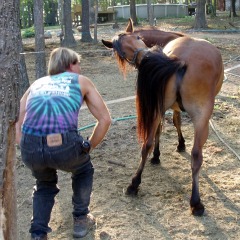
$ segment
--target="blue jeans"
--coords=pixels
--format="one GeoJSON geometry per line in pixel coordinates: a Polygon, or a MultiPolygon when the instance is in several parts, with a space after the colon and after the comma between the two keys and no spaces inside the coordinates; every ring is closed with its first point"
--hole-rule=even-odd
{"type": "Polygon", "coordinates": [[[90,197],[92,190],[94,168],[91,162],[89,154],[84,152],[82,149],[83,138],[76,132],[69,132],[62,135],[62,140],[63,142],[61,146],[53,147],[48,147],[46,137],[40,137],[24,134],[22,136],[20,145],[22,160],[28,168],[32,171],[32,175],[36,178],[36,184],[33,191],[33,216],[32,216],[30,232],[33,233],[38,231],[45,233],[51,232],[51,229],[48,225],[51,213],[54,203],[54,199],[59,191],[57,184],[58,180],[57,169],[72,173],[72,186],[73,194],[72,198],[73,210],[73,217],[80,217],[89,213],[89,209],[90,197]]]}

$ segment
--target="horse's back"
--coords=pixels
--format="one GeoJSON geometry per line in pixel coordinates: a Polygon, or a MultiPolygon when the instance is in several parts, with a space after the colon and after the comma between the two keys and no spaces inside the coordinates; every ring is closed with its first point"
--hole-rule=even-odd
{"type": "Polygon", "coordinates": [[[182,60],[186,61],[187,64],[191,63],[198,60],[202,62],[206,61],[208,63],[212,65],[212,67],[213,67],[218,64],[222,64],[222,60],[220,51],[213,45],[207,41],[206,40],[187,37],[182,37],[174,40],[168,43],[164,48],[164,53],[170,56],[175,55],[182,60]]]}
{"type": "Polygon", "coordinates": [[[186,73],[186,77],[189,77],[189,81],[194,81],[190,79],[199,79],[198,83],[206,82],[206,84],[215,85],[216,87],[216,94],[220,89],[224,76],[224,69],[221,54],[219,50],[212,44],[205,40],[187,37],[183,37],[174,40],[167,44],[164,49],[163,52],[169,56],[177,56],[181,60],[186,62],[188,69],[186,73]]]}
{"type": "Polygon", "coordinates": [[[187,70],[183,79],[181,83],[181,88],[180,92],[182,97],[184,107],[189,108],[199,107],[200,108],[206,105],[211,105],[211,109],[213,107],[215,95],[220,91],[222,84],[224,76],[224,69],[221,54],[219,50],[209,42],[204,40],[187,37],[181,37],[183,38],[178,38],[168,43],[163,50],[165,54],[171,57],[175,56],[186,63],[187,67],[187,70]]]}

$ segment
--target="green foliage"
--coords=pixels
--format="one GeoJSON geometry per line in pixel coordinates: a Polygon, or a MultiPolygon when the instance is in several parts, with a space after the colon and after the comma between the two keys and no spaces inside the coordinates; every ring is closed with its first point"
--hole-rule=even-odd
{"type": "Polygon", "coordinates": [[[35,36],[35,31],[34,27],[29,27],[31,28],[28,28],[24,30],[23,30],[22,34],[22,38],[30,38],[35,36]]]}
{"type": "MultiPolygon", "coordinates": [[[[44,6],[44,23],[47,25],[54,25],[59,24],[57,20],[58,20],[58,0],[43,0],[44,6]]],[[[21,24],[21,28],[25,28],[30,27],[33,25],[33,18],[34,20],[33,13],[33,1],[31,0],[20,0],[20,12],[21,24]]]]}
{"type": "Polygon", "coordinates": [[[109,5],[108,0],[99,0],[99,5],[102,11],[106,11],[109,5]]]}

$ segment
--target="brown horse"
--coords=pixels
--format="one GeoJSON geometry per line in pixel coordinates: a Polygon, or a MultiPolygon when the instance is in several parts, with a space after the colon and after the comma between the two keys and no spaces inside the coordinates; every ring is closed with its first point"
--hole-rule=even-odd
{"type": "MultiPolygon", "coordinates": [[[[166,44],[173,40],[177,38],[186,36],[186,35],[179,32],[165,31],[163,31],[156,27],[150,27],[138,28],[136,29],[134,28],[132,19],[130,18],[127,26],[125,30],[126,33],[131,33],[135,35],[140,37],[147,47],[151,47],[157,45],[161,47],[165,47],[166,44]]],[[[173,123],[177,130],[178,136],[178,142],[177,151],[180,152],[184,152],[185,150],[185,140],[182,134],[181,127],[181,114],[178,110],[173,110],[173,123]]],[[[160,131],[157,131],[156,133],[155,140],[155,144],[153,153],[153,157],[151,159],[151,163],[154,164],[159,164],[160,162],[160,150],[159,143],[160,131]]],[[[159,125],[159,130],[160,130],[160,126],[159,125]]]]}
{"type": "MultiPolygon", "coordinates": [[[[167,31],[163,31],[158,28],[154,27],[149,27],[139,28],[135,29],[133,25],[132,19],[130,18],[127,26],[125,30],[126,33],[130,33],[134,34],[142,39],[147,46],[147,47],[151,47],[157,45],[163,47],[169,42],[177,38],[182,37],[187,35],[177,32],[167,31]]],[[[181,115],[179,111],[175,110],[173,112],[173,122],[175,127],[176,127],[178,135],[178,142],[177,151],[180,152],[184,152],[185,150],[185,140],[182,134],[181,127],[181,115]]],[[[159,143],[160,131],[160,127],[159,125],[159,129],[156,133],[155,140],[155,144],[153,153],[153,157],[151,159],[151,163],[154,164],[159,164],[160,162],[160,150],[159,143]]]]}
{"type": "Polygon", "coordinates": [[[130,33],[125,33],[114,37],[112,41],[101,40],[107,48],[113,48],[120,66],[124,66],[127,62],[133,65],[138,69],[137,88],[137,100],[136,100],[138,123],[138,133],[139,139],[143,141],[142,148],[142,157],[136,173],[127,189],[128,194],[137,194],[139,186],[141,182],[141,177],[148,155],[153,147],[154,143],[154,138],[158,131],[160,135],[165,111],[170,108],[177,112],[184,111],[188,113],[192,120],[194,128],[194,142],[191,154],[192,182],[192,192],[190,202],[193,215],[202,215],[204,211],[204,207],[201,201],[199,191],[199,173],[203,160],[202,149],[208,137],[208,129],[209,122],[214,106],[215,97],[221,88],[224,76],[224,69],[221,56],[219,50],[207,41],[183,36],[171,41],[161,50],[152,50],[147,47],[140,37],[130,33]]]}

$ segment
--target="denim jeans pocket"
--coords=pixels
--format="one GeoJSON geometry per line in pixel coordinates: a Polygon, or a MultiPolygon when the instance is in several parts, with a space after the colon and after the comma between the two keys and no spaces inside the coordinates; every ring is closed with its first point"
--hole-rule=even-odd
{"type": "Polygon", "coordinates": [[[34,170],[38,170],[38,168],[42,168],[43,167],[42,162],[40,158],[41,154],[38,153],[38,150],[32,148],[31,150],[23,146],[21,146],[21,157],[23,162],[29,169],[34,170]]]}
{"type": "Polygon", "coordinates": [[[82,160],[83,156],[82,158],[80,143],[76,142],[71,142],[67,144],[57,148],[51,149],[49,149],[52,164],[56,165],[55,166],[55,168],[63,170],[72,172],[73,171],[77,168],[79,167],[79,165],[83,164],[81,160],[82,160]]]}

